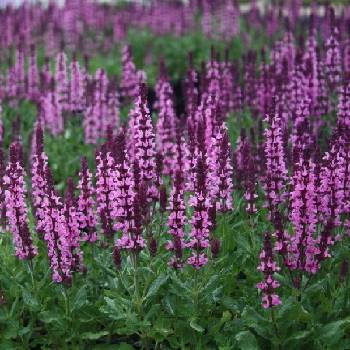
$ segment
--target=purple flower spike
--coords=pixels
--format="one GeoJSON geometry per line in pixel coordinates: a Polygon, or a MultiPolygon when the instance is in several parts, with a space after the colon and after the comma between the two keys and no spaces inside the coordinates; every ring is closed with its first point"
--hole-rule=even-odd
{"type": "Polygon", "coordinates": [[[87,161],[84,156],[81,161],[81,169],[79,175],[79,179],[78,188],[80,191],[77,205],[78,211],[78,215],[79,227],[83,234],[82,239],[87,242],[93,243],[97,240],[96,225],[97,223],[94,209],[95,205],[94,195],[95,191],[92,184],[92,175],[88,167],[87,161]]]}
{"type": "Polygon", "coordinates": [[[20,260],[31,259],[37,255],[37,249],[34,245],[30,233],[28,223],[28,210],[26,202],[26,188],[24,179],[25,173],[23,166],[23,160],[22,147],[19,142],[13,142],[10,147],[10,158],[3,181],[6,188],[5,192],[6,214],[9,224],[10,229],[13,235],[13,239],[15,247],[16,255],[20,260]]]}
{"type": "Polygon", "coordinates": [[[264,280],[256,285],[257,288],[262,291],[262,305],[265,309],[280,305],[281,301],[279,297],[275,292],[275,289],[279,287],[279,282],[274,279],[274,273],[280,270],[277,264],[274,260],[270,233],[266,233],[264,239],[264,246],[260,254],[260,263],[257,269],[264,274],[264,280]]]}

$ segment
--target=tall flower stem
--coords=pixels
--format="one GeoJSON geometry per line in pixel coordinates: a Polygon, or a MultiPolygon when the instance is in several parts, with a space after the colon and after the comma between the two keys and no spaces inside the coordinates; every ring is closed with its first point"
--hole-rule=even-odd
{"type": "MultiPolygon", "coordinates": [[[[133,265],[133,269],[134,275],[133,274],[134,284],[134,297],[136,309],[136,311],[141,321],[142,321],[143,317],[142,301],[142,297],[140,295],[139,285],[138,270],[138,253],[136,252],[131,253],[131,257],[133,265]]],[[[143,344],[143,348],[148,349],[149,347],[147,340],[147,335],[142,331],[141,335],[140,333],[142,344],[143,344]]]]}
{"type": "Polygon", "coordinates": [[[228,248],[228,244],[226,234],[226,230],[227,222],[226,215],[224,212],[223,216],[223,220],[222,233],[223,247],[224,252],[227,252],[228,248]]]}
{"type": "MultiPolygon", "coordinates": [[[[199,313],[199,288],[200,290],[199,283],[199,277],[200,270],[195,270],[194,287],[192,291],[192,293],[194,312],[195,320],[197,320],[199,313]]],[[[197,349],[202,349],[201,344],[201,335],[198,335],[198,333],[196,330],[196,339],[197,349]]]]}
{"type": "Polygon", "coordinates": [[[280,350],[282,349],[280,339],[280,337],[277,325],[275,314],[275,309],[272,307],[270,308],[271,312],[271,322],[272,322],[275,334],[276,337],[278,342],[278,349],[280,350]]]}
{"type": "Polygon", "coordinates": [[[31,277],[32,287],[33,285],[33,290],[36,296],[36,294],[37,290],[36,283],[34,276],[34,267],[32,259],[31,259],[27,261],[29,262],[28,263],[29,273],[31,277]]]}

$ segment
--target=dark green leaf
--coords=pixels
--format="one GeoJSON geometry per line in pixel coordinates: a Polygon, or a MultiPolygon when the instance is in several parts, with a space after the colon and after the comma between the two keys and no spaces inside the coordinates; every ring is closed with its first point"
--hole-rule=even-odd
{"type": "Polygon", "coordinates": [[[235,336],[239,349],[244,350],[255,350],[255,349],[259,350],[258,344],[256,339],[254,335],[249,331],[242,331],[235,336]]]}

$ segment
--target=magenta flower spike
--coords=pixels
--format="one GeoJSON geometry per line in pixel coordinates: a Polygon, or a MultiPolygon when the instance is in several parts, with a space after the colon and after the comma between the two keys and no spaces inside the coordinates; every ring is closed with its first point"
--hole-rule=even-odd
{"type": "Polygon", "coordinates": [[[317,272],[318,266],[316,257],[319,252],[315,238],[316,230],[316,226],[318,222],[317,216],[316,199],[317,193],[315,184],[316,180],[315,173],[315,166],[312,160],[308,160],[305,156],[301,156],[293,174],[291,187],[292,189],[290,193],[291,207],[290,219],[294,228],[294,235],[290,238],[290,242],[288,258],[288,265],[292,270],[297,269],[315,274],[317,272]]]}
{"type": "Polygon", "coordinates": [[[70,72],[71,76],[69,82],[69,99],[70,97],[69,109],[73,112],[81,112],[84,108],[84,77],[79,63],[75,54],[70,64],[70,72]]]}
{"type": "Polygon", "coordinates": [[[274,273],[280,270],[277,264],[274,260],[274,256],[272,246],[271,237],[271,233],[265,233],[264,240],[264,245],[262,250],[259,256],[260,262],[258,269],[260,271],[264,274],[264,280],[255,286],[262,292],[262,305],[265,309],[280,305],[281,301],[275,290],[280,286],[279,282],[274,279],[274,273]]]}
{"type": "Polygon", "coordinates": [[[211,205],[207,185],[207,167],[205,154],[199,150],[195,157],[195,167],[194,172],[195,176],[194,191],[189,200],[189,204],[194,210],[191,221],[192,227],[190,234],[190,240],[186,245],[192,249],[192,255],[187,261],[188,264],[193,266],[197,270],[207,264],[208,260],[207,254],[204,251],[210,246],[209,241],[209,236],[211,225],[209,214],[209,209],[211,205]]]}
{"type": "Polygon", "coordinates": [[[16,90],[16,96],[19,96],[24,97],[25,89],[25,61],[24,54],[23,50],[17,48],[16,53],[16,59],[14,69],[15,82],[16,90]]]}
{"type": "Polygon", "coordinates": [[[224,122],[213,138],[212,145],[213,148],[212,157],[209,158],[209,167],[208,186],[213,203],[216,203],[216,210],[219,212],[226,212],[233,209],[232,200],[233,185],[232,181],[233,177],[233,171],[231,153],[231,144],[230,144],[226,126],[224,122]]]}
{"type": "Polygon", "coordinates": [[[46,213],[45,209],[47,205],[47,181],[45,177],[46,175],[48,164],[48,158],[44,151],[44,147],[43,132],[40,121],[37,121],[35,129],[35,145],[33,145],[34,151],[32,162],[31,176],[32,184],[32,201],[36,223],[36,230],[39,235],[42,235],[44,232],[45,220],[46,213]]]}
{"type": "Polygon", "coordinates": [[[92,183],[92,174],[88,167],[87,161],[84,156],[81,160],[81,168],[79,174],[79,179],[78,188],[80,191],[77,202],[77,212],[78,218],[79,228],[82,232],[82,240],[90,243],[94,243],[98,239],[96,231],[96,227],[97,223],[95,211],[95,201],[94,197],[95,193],[95,190],[92,183]]]}
{"type": "MultiPolygon", "coordinates": [[[[142,209],[141,194],[140,187],[134,187],[135,193],[131,200],[131,207],[129,202],[127,206],[125,206],[124,217],[123,233],[120,239],[117,240],[116,244],[117,248],[131,252],[138,255],[140,251],[145,248],[146,244],[142,234],[143,233],[142,220],[142,209]]],[[[134,184],[138,182],[134,177],[134,184]]]]}
{"type": "Polygon", "coordinates": [[[274,110],[271,114],[266,116],[266,122],[268,123],[268,127],[265,131],[265,148],[266,170],[264,181],[264,188],[267,204],[271,214],[278,205],[284,201],[285,197],[285,188],[287,177],[287,170],[285,162],[285,155],[283,137],[281,126],[281,120],[278,111],[274,110]]]}
{"type": "Polygon", "coordinates": [[[326,55],[325,60],[325,66],[329,88],[332,92],[337,88],[341,78],[342,64],[341,54],[339,41],[338,36],[339,38],[339,31],[335,24],[335,17],[334,10],[332,7],[330,10],[330,28],[331,32],[325,44],[326,55]]]}
{"type": "Polygon", "coordinates": [[[5,188],[5,192],[6,214],[10,229],[12,233],[15,249],[15,253],[18,258],[22,260],[29,260],[37,255],[37,249],[33,242],[28,225],[28,208],[26,202],[25,172],[23,166],[23,160],[22,147],[19,142],[13,142],[10,147],[10,156],[9,163],[6,169],[5,175],[3,179],[5,188]]]}
{"type": "Polygon", "coordinates": [[[122,50],[122,77],[120,85],[121,93],[121,97],[128,102],[133,101],[139,94],[140,74],[138,72],[134,63],[130,46],[124,46],[122,50]]]}
{"type": "Polygon", "coordinates": [[[155,136],[153,128],[151,116],[147,104],[147,93],[145,84],[142,84],[140,88],[141,93],[138,97],[135,104],[133,129],[134,141],[134,159],[138,161],[140,172],[141,181],[145,183],[148,187],[148,200],[154,198],[158,198],[157,191],[154,185],[156,175],[155,172],[155,157],[156,153],[155,148],[155,136]]]}
{"type": "Polygon", "coordinates": [[[112,155],[108,149],[107,144],[103,144],[101,148],[96,155],[96,192],[97,212],[99,216],[102,227],[102,231],[107,238],[113,237],[114,231],[114,224],[112,216],[112,212],[114,207],[114,198],[112,192],[115,186],[115,179],[114,161],[112,155]]]}
{"type": "Polygon", "coordinates": [[[112,212],[110,213],[116,222],[114,226],[114,230],[120,230],[124,233],[128,233],[128,224],[132,217],[133,203],[135,194],[134,179],[127,152],[125,146],[125,136],[122,131],[116,137],[114,147],[116,151],[114,155],[115,163],[115,185],[111,194],[114,203],[112,212]]]}
{"type": "Polygon", "coordinates": [[[164,161],[164,170],[163,168],[164,175],[171,175],[173,170],[174,161],[176,130],[176,117],[173,99],[174,97],[173,90],[169,82],[166,77],[165,68],[162,68],[160,77],[155,90],[158,92],[158,98],[157,105],[159,112],[156,128],[156,142],[157,150],[163,155],[164,161]]]}
{"type": "Polygon", "coordinates": [[[196,85],[198,82],[198,76],[196,71],[193,66],[193,53],[191,52],[188,59],[189,61],[189,67],[185,79],[184,83],[184,87],[185,95],[184,93],[185,103],[185,108],[188,119],[193,119],[196,108],[197,110],[199,94],[198,89],[196,85]]]}
{"type": "Polygon", "coordinates": [[[52,280],[56,283],[63,283],[70,286],[72,279],[72,270],[74,267],[74,259],[72,253],[71,240],[70,233],[64,213],[64,209],[62,200],[55,191],[51,172],[48,166],[46,168],[45,179],[47,183],[47,195],[43,207],[45,211],[44,236],[44,240],[47,242],[48,254],[52,276],[52,280]]]}
{"type": "Polygon", "coordinates": [[[28,66],[28,85],[27,90],[28,96],[30,99],[37,100],[39,92],[39,74],[37,62],[37,55],[35,45],[31,45],[28,66]]]}
{"type": "Polygon", "coordinates": [[[83,252],[80,246],[81,237],[81,233],[79,221],[79,215],[77,205],[77,201],[74,194],[74,184],[72,178],[68,178],[67,183],[67,188],[65,194],[63,210],[65,218],[70,242],[69,241],[72,257],[72,270],[77,271],[84,271],[85,269],[83,256],[83,252]]]}
{"type": "Polygon", "coordinates": [[[169,207],[167,208],[169,212],[168,222],[169,232],[172,236],[172,240],[167,242],[166,249],[172,251],[174,256],[170,259],[168,265],[176,269],[182,268],[184,264],[183,257],[183,251],[186,245],[184,239],[185,233],[184,229],[186,222],[186,208],[184,200],[184,191],[183,176],[181,172],[177,171],[174,181],[172,189],[170,193],[169,203],[169,207]]]}
{"type": "Polygon", "coordinates": [[[55,81],[56,85],[57,103],[63,110],[69,110],[69,85],[67,65],[67,58],[65,52],[59,52],[56,57],[56,64],[55,81]]]}

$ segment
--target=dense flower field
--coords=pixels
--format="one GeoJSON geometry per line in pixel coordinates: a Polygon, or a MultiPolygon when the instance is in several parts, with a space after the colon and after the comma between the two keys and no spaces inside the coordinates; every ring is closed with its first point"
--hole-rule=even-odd
{"type": "Polygon", "coordinates": [[[301,8],[301,1],[292,0],[265,8],[262,13],[253,1],[247,12],[242,12],[236,2],[229,0],[152,1],[148,4],[99,4],[89,0],[66,0],[64,6],[25,3],[17,8],[9,6],[0,10],[0,350],[23,349],[121,350],[144,349],[350,349],[349,235],[350,231],[350,8],[311,4],[309,16],[301,8]]]}

